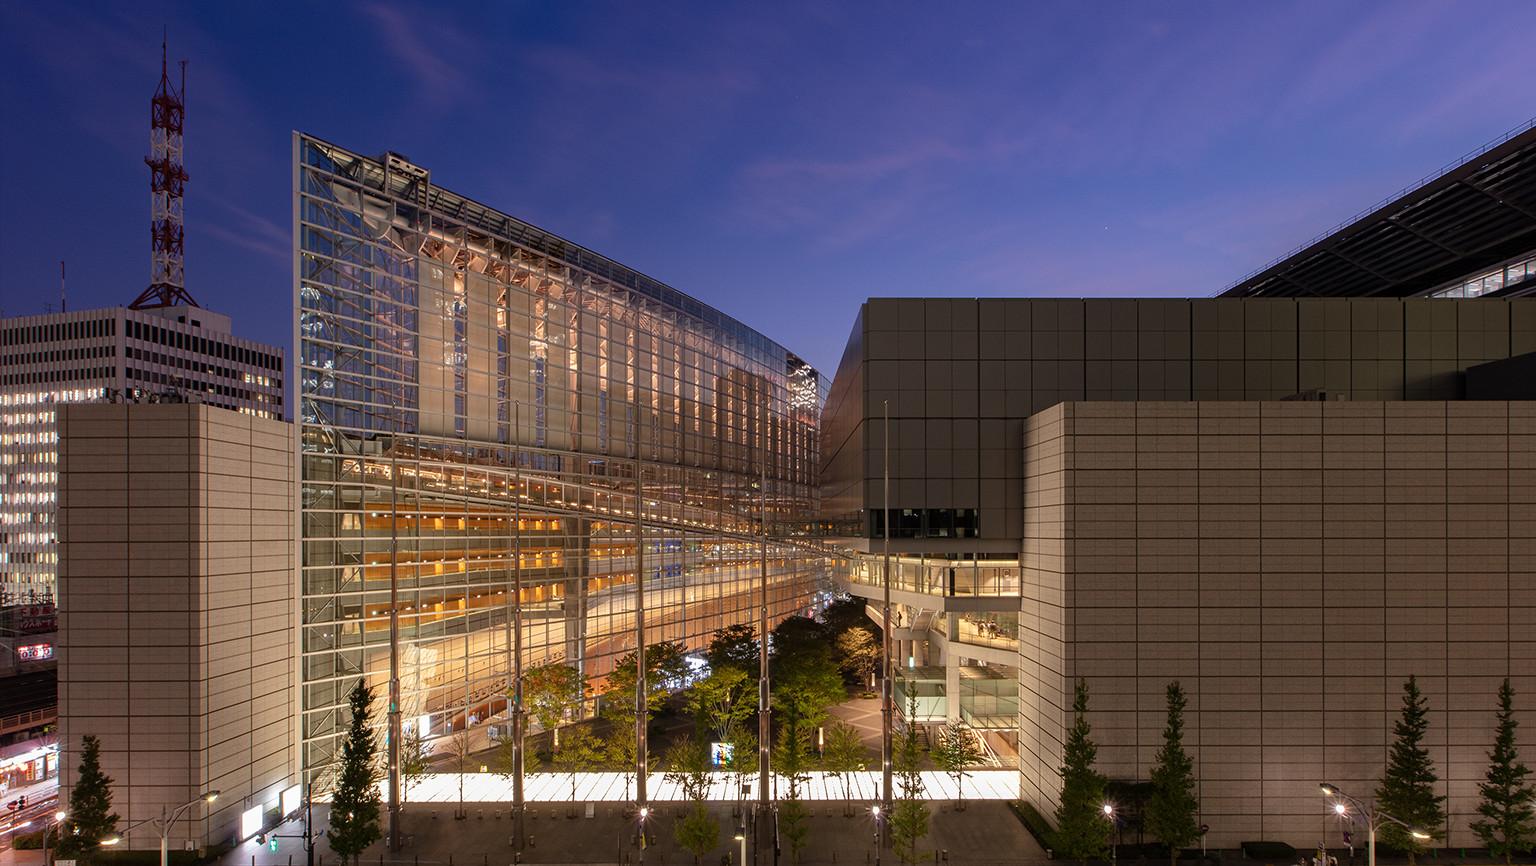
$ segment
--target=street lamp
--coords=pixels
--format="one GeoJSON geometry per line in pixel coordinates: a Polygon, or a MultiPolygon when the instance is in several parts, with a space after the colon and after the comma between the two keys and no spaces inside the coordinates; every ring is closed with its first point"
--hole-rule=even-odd
{"type": "Polygon", "coordinates": [[[1332,784],[1324,782],[1318,785],[1324,795],[1335,798],[1334,813],[1342,817],[1348,817],[1350,804],[1359,811],[1367,827],[1367,866],[1376,866],[1375,847],[1377,831],[1383,822],[1390,822],[1401,826],[1416,840],[1430,840],[1430,834],[1414,827],[1401,820],[1347,794],[1332,784]]]}
{"type": "Polygon", "coordinates": [[[875,866],[879,866],[881,854],[881,820],[882,810],[880,804],[876,804],[871,807],[871,812],[874,823],[873,844],[875,851],[875,866]]]}
{"type": "Polygon", "coordinates": [[[170,833],[176,821],[192,807],[200,803],[212,804],[218,797],[221,791],[214,790],[205,793],[179,806],[167,817],[163,808],[161,817],[142,820],[126,827],[121,832],[101,840],[100,845],[111,846],[120,843],[123,837],[135,829],[146,824],[154,826],[160,836],[160,866],[168,866],[168,843],[170,833]]]}
{"type": "Polygon", "coordinates": [[[643,865],[645,852],[647,845],[645,822],[649,814],[649,808],[645,806],[641,806],[638,810],[639,840],[639,854],[638,863],[643,865]]]}
{"type": "Polygon", "coordinates": [[[48,866],[49,862],[48,846],[49,840],[49,836],[56,828],[60,827],[67,816],[67,811],[59,810],[54,813],[50,824],[45,825],[42,836],[43,862],[44,866],[48,866]]]}
{"type": "Polygon", "coordinates": [[[739,843],[739,853],[738,866],[744,866],[746,859],[746,836],[744,827],[739,827],[733,838],[739,843]]]}
{"type": "Polygon", "coordinates": [[[1117,862],[1117,852],[1114,837],[1115,821],[1114,808],[1112,804],[1105,802],[1102,806],[1102,811],[1110,823],[1109,846],[1111,850],[1111,858],[1112,864],[1117,862]]]}

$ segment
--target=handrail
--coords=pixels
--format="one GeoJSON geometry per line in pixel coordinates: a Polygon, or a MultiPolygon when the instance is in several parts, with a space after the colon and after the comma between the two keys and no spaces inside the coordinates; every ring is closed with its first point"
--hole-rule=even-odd
{"type": "Polygon", "coordinates": [[[8,732],[32,726],[34,723],[52,718],[57,718],[57,706],[55,706],[33,710],[28,712],[0,718],[0,733],[8,732]]]}
{"type": "Polygon", "coordinates": [[[1225,287],[1215,292],[1213,296],[1223,294],[1323,240],[1385,206],[1425,186],[1468,163],[1491,150],[1536,127],[1536,116],[1494,139],[1394,193],[1390,194],[1312,238],[1251,271],[1225,287]]]}

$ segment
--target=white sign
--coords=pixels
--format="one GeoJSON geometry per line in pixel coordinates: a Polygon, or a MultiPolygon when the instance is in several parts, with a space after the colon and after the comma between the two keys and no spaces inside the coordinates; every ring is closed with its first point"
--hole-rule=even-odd
{"type": "Polygon", "coordinates": [[[242,840],[250,838],[260,833],[263,827],[263,811],[261,806],[256,806],[241,812],[240,835],[242,840]]]}
{"type": "Polygon", "coordinates": [[[298,811],[302,804],[302,798],[301,787],[298,785],[294,785],[282,791],[281,798],[281,803],[282,813],[285,817],[294,815],[298,811]]]}

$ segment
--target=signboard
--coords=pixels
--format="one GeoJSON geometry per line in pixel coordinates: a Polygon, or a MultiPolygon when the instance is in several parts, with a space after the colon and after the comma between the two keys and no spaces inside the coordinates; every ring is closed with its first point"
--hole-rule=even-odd
{"type": "Polygon", "coordinates": [[[732,743],[722,742],[712,742],[710,751],[711,757],[711,761],[714,766],[721,766],[731,761],[733,756],[734,746],[732,743]]]}
{"type": "Polygon", "coordinates": [[[19,646],[15,648],[20,661],[41,661],[53,658],[54,650],[52,643],[40,643],[36,644],[19,646]]]}

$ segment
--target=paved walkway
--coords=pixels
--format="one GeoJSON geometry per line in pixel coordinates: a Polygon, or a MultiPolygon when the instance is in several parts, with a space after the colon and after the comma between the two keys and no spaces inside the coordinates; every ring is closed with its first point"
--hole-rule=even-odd
{"type": "MultiPolygon", "coordinates": [[[[534,864],[639,864],[634,818],[627,815],[621,803],[596,803],[589,818],[584,803],[577,807],[543,805],[531,807],[525,825],[528,843],[519,856],[512,844],[514,827],[506,809],[494,804],[468,804],[468,819],[454,820],[452,807],[412,805],[405,818],[406,848],[393,856],[377,844],[360,857],[360,866],[391,864],[418,866],[507,866],[515,862],[534,864]]],[[[981,802],[955,813],[949,803],[932,803],[931,833],[919,843],[918,864],[940,863],[946,850],[949,863],[959,866],[1016,866],[1045,863],[1045,856],[1002,802],[981,802]]],[[[873,820],[860,803],[856,815],[844,817],[844,803],[812,803],[808,840],[799,861],[804,866],[874,864],[873,820]]],[[[685,866],[694,862],[673,840],[673,826],[685,807],[681,804],[658,805],[648,821],[650,837],[643,863],[685,866]]],[[[248,842],[225,857],[221,866],[304,866],[305,856],[297,839],[279,838],[278,852],[248,842]]],[[[739,866],[739,844],[733,838],[738,821],[729,803],[711,807],[721,827],[718,843],[699,860],[708,866],[725,863],[739,866]]],[[[317,851],[317,866],[338,866],[338,860],[322,842],[317,851]]],[[[881,852],[880,863],[895,866],[897,859],[889,849],[881,852]]],[[[781,852],[780,866],[794,863],[786,846],[781,852]]],[[[761,866],[774,863],[770,852],[761,866]]],[[[291,825],[278,832],[291,833],[291,825]]]]}
{"type": "MultiPolygon", "coordinates": [[[[572,797],[572,773],[537,773],[525,779],[525,802],[621,802],[633,799],[633,778],[617,772],[576,773],[576,796],[572,797]]],[[[405,798],[408,803],[455,803],[461,800],[491,804],[512,802],[511,778],[491,773],[456,774],[429,774],[411,787],[405,798]]],[[[809,801],[845,800],[866,801],[877,799],[880,782],[879,772],[874,770],[844,774],[846,779],[821,771],[810,772],[801,797],[809,801]]],[[[1011,769],[970,770],[962,781],[965,800],[1006,800],[1018,798],[1019,774],[1011,769]]],[[[938,771],[922,772],[926,798],[930,800],[956,800],[956,782],[949,774],[938,771]]],[[[647,776],[648,799],[659,802],[686,800],[679,784],[667,780],[665,773],[652,773],[647,776]]],[[[716,772],[708,799],[719,803],[739,799],[738,779],[733,773],[716,772]]],[[[787,790],[787,783],[775,775],[774,782],[780,794],[787,790]]],[[[748,798],[755,796],[756,775],[750,776],[748,798]]]]}

